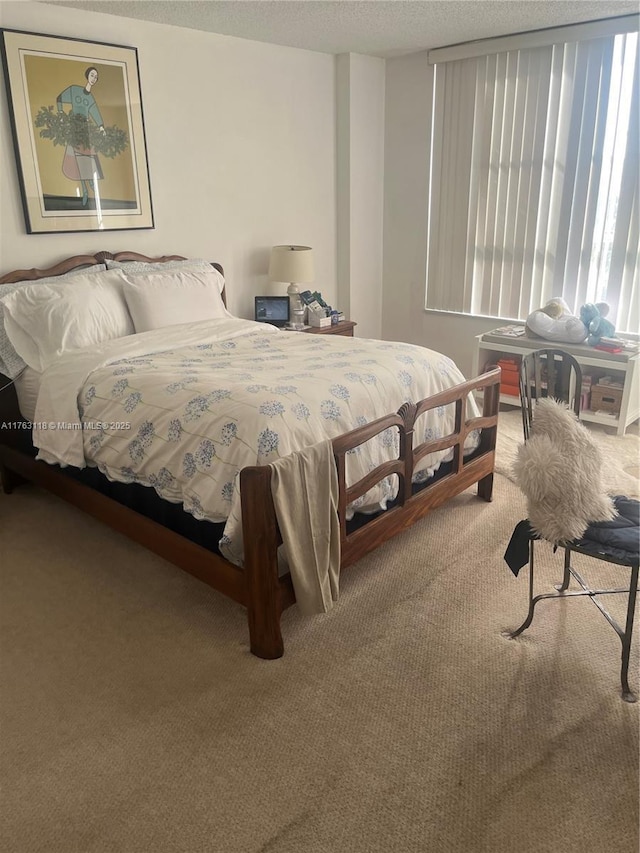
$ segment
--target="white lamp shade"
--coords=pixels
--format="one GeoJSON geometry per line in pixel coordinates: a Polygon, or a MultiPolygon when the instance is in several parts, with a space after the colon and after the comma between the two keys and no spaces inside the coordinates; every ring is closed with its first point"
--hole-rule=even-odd
{"type": "Polygon", "coordinates": [[[306,246],[284,245],[282,246],[274,246],[271,251],[269,270],[269,280],[278,282],[301,283],[308,283],[314,281],[313,249],[306,246]]]}

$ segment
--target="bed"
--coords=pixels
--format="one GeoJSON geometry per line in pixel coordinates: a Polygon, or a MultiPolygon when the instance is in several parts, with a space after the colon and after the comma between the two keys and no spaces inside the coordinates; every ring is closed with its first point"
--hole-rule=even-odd
{"type": "MultiPolygon", "coordinates": [[[[47,269],[17,270],[0,277],[0,299],[19,281],[22,296],[3,299],[4,325],[27,360],[7,366],[0,380],[0,473],[5,494],[26,480],[41,485],[164,557],[246,608],[251,652],[262,659],[279,658],[284,650],[280,622],[281,612],[296,602],[295,584],[285,562],[274,494],[277,465],[313,447],[328,446],[337,484],[335,541],[342,570],[455,495],[476,484],[479,498],[491,501],[501,372],[494,370],[467,382],[447,357],[409,344],[282,332],[270,326],[233,318],[226,310],[224,273],[220,264],[205,264],[216,275],[223,308],[195,323],[180,317],[181,305],[173,304],[171,319],[162,319],[165,282],[192,282],[196,262],[177,255],[152,258],[132,251],[73,256],[47,269]],[[42,300],[59,285],[71,294],[88,291],[96,305],[79,304],[71,334],[72,351],[48,350],[37,327],[15,326],[20,299],[42,300]],[[116,274],[126,281],[129,311],[113,320],[107,285],[116,274]],[[67,429],[42,429],[45,422],[64,423],[67,429]],[[475,405],[476,395],[482,396],[482,413],[475,405]],[[97,310],[105,304],[108,321],[97,310]]],[[[208,271],[199,276],[210,285],[208,271]]]]}

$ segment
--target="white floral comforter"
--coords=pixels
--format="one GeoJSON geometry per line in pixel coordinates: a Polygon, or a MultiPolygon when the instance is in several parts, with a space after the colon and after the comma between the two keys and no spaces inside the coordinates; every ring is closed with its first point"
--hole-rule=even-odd
{"type": "MultiPolygon", "coordinates": [[[[34,440],[39,449],[39,458],[51,463],[97,466],[109,479],[152,486],[165,500],[181,503],[195,518],[227,523],[219,548],[228,559],[242,565],[242,545],[238,474],[244,466],[269,463],[293,451],[343,433],[397,410],[405,401],[418,401],[465,380],[450,358],[411,344],[286,332],[250,321],[227,319],[171,327],[105,343],[91,351],[81,350],[65,355],[44,374],[37,406],[34,440]]],[[[383,460],[397,453],[397,430],[390,430],[348,454],[347,482],[355,482],[383,460]]],[[[420,441],[453,431],[453,405],[423,415],[415,438],[420,441]]],[[[357,501],[352,508],[372,512],[396,497],[396,478],[388,478],[357,501]]],[[[415,480],[427,479],[451,453],[434,453],[423,461],[415,480]]],[[[478,439],[469,436],[467,451],[474,450],[478,439]]],[[[469,415],[477,414],[474,401],[468,400],[469,415]]]]}

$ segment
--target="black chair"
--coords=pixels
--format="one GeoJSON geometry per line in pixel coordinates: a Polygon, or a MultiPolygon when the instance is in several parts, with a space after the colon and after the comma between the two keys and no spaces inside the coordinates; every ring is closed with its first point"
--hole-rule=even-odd
{"type": "Polygon", "coordinates": [[[579,418],[581,403],[582,373],[580,365],[573,356],[563,350],[550,348],[537,350],[523,357],[519,374],[520,396],[523,424],[524,439],[528,441],[536,401],[544,397],[550,397],[568,404],[579,418]]]}
{"type": "MultiPolygon", "coordinates": [[[[564,573],[562,583],[555,585],[556,592],[534,595],[534,542],[538,537],[532,530],[528,519],[519,522],[514,530],[505,554],[505,560],[515,575],[528,561],[529,565],[529,607],[525,621],[515,630],[503,634],[513,640],[532,624],[536,604],[543,599],[560,599],[587,595],[617,633],[622,645],[620,676],[623,700],[636,703],[636,697],[629,687],[628,673],[640,564],[640,501],[618,496],[614,500],[619,520],[590,524],[580,538],[560,545],[564,551],[564,573]],[[630,570],[630,586],[614,589],[591,588],[571,563],[571,554],[580,554],[630,570]],[[628,594],[627,611],[623,629],[596,597],[611,594],[628,594]],[[578,583],[580,590],[568,590],[572,578],[578,583]],[[614,545],[614,536],[621,539],[614,545]]],[[[581,390],[581,370],[574,358],[563,351],[550,349],[535,352],[523,359],[520,376],[520,386],[525,442],[529,439],[535,412],[535,402],[545,395],[571,404],[575,415],[579,418],[581,390]]]]}

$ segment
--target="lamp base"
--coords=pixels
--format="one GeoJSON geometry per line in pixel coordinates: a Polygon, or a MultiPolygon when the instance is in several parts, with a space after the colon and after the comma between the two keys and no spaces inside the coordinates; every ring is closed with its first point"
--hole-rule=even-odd
{"type": "Polygon", "coordinates": [[[290,283],[287,292],[289,297],[290,317],[290,326],[295,329],[300,329],[304,328],[305,322],[306,307],[301,301],[299,288],[296,283],[290,283]]]}

